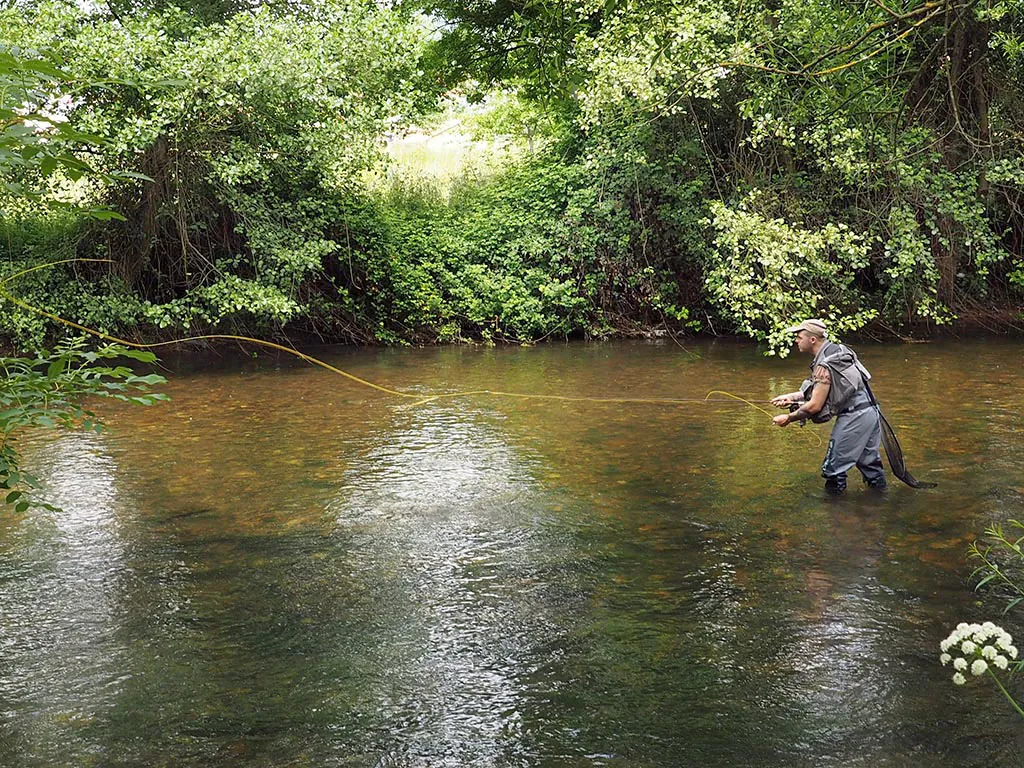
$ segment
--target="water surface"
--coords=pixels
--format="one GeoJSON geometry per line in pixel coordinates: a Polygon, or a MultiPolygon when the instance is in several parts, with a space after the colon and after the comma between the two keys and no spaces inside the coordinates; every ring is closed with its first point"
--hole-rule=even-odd
{"type": "MultiPolygon", "coordinates": [[[[237,355],[172,361],[170,403],[144,409],[99,404],[112,429],[103,434],[59,433],[26,437],[24,451],[62,510],[0,517],[0,766],[40,766],[928,766],[1019,765],[1024,754],[1020,723],[988,685],[955,688],[937,661],[938,643],[959,620],[998,619],[999,604],[980,605],[970,589],[966,546],[990,523],[1024,514],[1022,343],[995,341],[859,347],[916,476],[941,483],[930,493],[897,486],[882,499],[852,483],[846,499],[826,499],[818,472],[829,427],[776,429],[755,409],[736,401],[655,405],[504,399],[481,394],[413,406],[289,358],[237,355]]],[[[598,397],[701,399],[714,388],[763,401],[799,386],[807,361],[766,359],[750,344],[696,343],[691,356],[670,342],[491,348],[315,351],[346,370],[399,391],[423,393],[477,389],[598,397]]],[[[1024,625],[1012,614],[999,621],[1024,638],[1024,625]]]]}

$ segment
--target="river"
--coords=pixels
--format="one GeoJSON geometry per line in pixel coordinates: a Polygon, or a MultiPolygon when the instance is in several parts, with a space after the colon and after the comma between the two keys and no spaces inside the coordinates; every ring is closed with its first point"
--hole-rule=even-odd
{"type": "Polygon", "coordinates": [[[63,509],[0,515],[0,765],[10,768],[65,766],[417,766],[773,766],[993,766],[1022,764],[1024,727],[992,685],[976,679],[959,689],[938,662],[939,642],[959,621],[993,619],[1024,639],[1024,609],[999,617],[1003,604],[972,592],[967,547],[990,523],[1024,516],[1023,343],[993,339],[858,347],[915,475],[940,487],[918,492],[895,482],[885,497],[864,490],[854,475],[846,498],[826,499],[818,473],[829,426],[775,428],[759,410],[734,400],[700,401],[713,389],[759,401],[799,386],[807,360],[764,358],[751,343],[572,343],[525,348],[321,349],[312,352],[358,376],[403,392],[424,394],[478,389],[597,398],[680,398],[679,405],[523,399],[481,394],[418,403],[389,396],[293,358],[222,352],[167,361],[171,402],[147,408],[98,403],[108,432],[33,434],[22,439],[26,464],[45,481],[48,499],[63,509]]]}

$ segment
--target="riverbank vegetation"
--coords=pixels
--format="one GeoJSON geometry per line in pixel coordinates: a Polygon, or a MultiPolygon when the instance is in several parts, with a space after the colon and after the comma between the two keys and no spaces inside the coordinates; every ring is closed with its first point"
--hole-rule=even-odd
{"type": "MultiPolygon", "coordinates": [[[[28,357],[0,357],[0,491],[5,507],[22,514],[33,504],[55,509],[35,496],[41,483],[23,467],[17,441],[26,430],[36,428],[80,428],[102,432],[103,422],[85,405],[89,399],[101,397],[147,406],[168,398],[151,388],[166,381],[159,373],[139,375],[125,362],[154,363],[155,354],[111,342],[92,349],[82,337],[60,340],[52,350],[37,346],[28,357]]],[[[0,51],[0,92],[4,97],[0,115],[4,130],[0,138],[0,174],[7,211],[44,207],[69,208],[80,216],[103,221],[119,215],[104,207],[72,206],[46,193],[50,179],[111,183],[139,176],[129,173],[98,171],[80,156],[88,151],[108,146],[101,136],[85,134],[47,110],[53,93],[74,84],[67,74],[38,56],[7,49],[0,51]]],[[[0,281],[0,294],[12,307],[20,301],[7,293],[7,283],[40,270],[40,265],[9,274],[0,281]]]]}
{"type": "MultiPolygon", "coordinates": [[[[361,343],[516,341],[666,332],[739,333],[782,348],[782,329],[796,316],[830,317],[840,332],[919,333],[970,321],[1001,329],[1024,327],[1024,207],[1022,2],[768,2],[714,0],[506,5],[420,0],[394,5],[338,0],[298,4],[236,4],[226,0],[81,4],[48,0],[10,4],[0,14],[2,52],[11,62],[42,61],[62,73],[34,91],[4,88],[2,151],[13,133],[32,131],[93,172],[60,162],[5,166],[0,240],[8,273],[58,259],[107,259],[105,263],[68,263],[24,276],[13,287],[26,301],[98,330],[146,340],[212,331],[361,343]]],[[[0,333],[16,348],[35,348],[63,333],[52,321],[7,305],[0,317],[0,333]]]]}

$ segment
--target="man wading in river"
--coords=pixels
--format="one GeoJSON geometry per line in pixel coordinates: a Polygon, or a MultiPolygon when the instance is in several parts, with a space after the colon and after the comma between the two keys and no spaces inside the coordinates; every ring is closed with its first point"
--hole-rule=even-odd
{"type": "Polygon", "coordinates": [[[880,417],[867,390],[866,382],[872,378],[852,350],[845,346],[827,340],[827,330],[823,321],[811,319],[785,330],[795,332],[798,351],[812,355],[811,378],[804,381],[800,391],[778,396],[771,401],[774,406],[791,408],[791,413],[775,416],[774,423],[782,428],[793,422],[809,419],[818,424],[836,418],[822,466],[826,492],[836,495],[844,493],[847,485],[847,472],[854,466],[858,467],[868,487],[884,492],[887,484],[879,450],[881,440],[880,417]]]}

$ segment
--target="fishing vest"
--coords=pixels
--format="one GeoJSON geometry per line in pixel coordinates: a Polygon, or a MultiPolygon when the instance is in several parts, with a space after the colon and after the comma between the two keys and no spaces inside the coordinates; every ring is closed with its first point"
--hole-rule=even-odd
{"type": "Polygon", "coordinates": [[[858,392],[865,389],[866,383],[872,376],[860,362],[855,352],[844,345],[831,342],[826,342],[810,364],[811,378],[805,380],[800,388],[806,401],[810,401],[814,385],[813,370],[820,365],[829,369],[831,380],[831,386],[825,403],[819,412],[810,417],[813,423],[826,423],[843,411],[858,392]]]}

